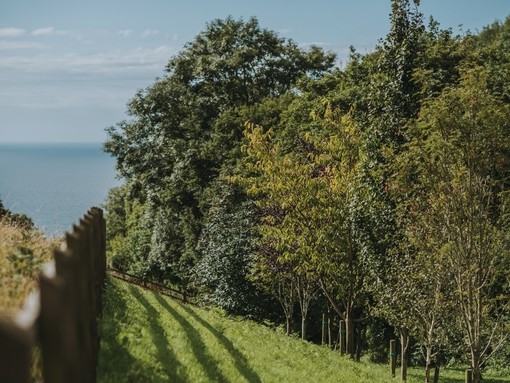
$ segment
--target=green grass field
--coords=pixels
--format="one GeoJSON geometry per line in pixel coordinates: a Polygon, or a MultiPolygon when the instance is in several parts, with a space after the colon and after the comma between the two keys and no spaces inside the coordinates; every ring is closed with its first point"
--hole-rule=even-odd
{"type": "MultiPolygon", "coordinates": [[[[182,304],[147,290],[108,278],[104,311],[101,327],[102,340],[99,367],[99,382],[109,383],[120,382],[278,382],[346,382],[350,383],[373,382],[399,382],[400,378],[392,379],[387,366],[354,362],[327,348],[301,341],[250,321],[231,319],[218,312],[182,304]]],[[[460,383],[464,382],[462,372],[452,371],[442,371],[441,382],[460,383]]],[[[423,371],[419,369],[410,369],[408,383],[423,382],[423,371]]],[[[497,383],[510,382],[510,378],[490,378],[486,376],[484,382],[497,383]]]]}

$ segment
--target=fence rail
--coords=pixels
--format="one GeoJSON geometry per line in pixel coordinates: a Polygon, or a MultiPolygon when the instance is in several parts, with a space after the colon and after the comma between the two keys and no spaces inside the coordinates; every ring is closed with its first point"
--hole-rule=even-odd
{"type": "Polygon", "coordinates": [[[107,270],[110,276],[122,280],[131,284],[134,284],[139,286],[180,301],[186,303],[193,304],[194,296],[186,293],[185,290],[178,290],[174,288],[155,282],[145,279],[135,275],[131,274],[112,268],[108,268],[107,270]]]}
{"type": "Polygon", "coordinates": [[[90,209],[70,233],[66,233],[65,242],[62,247],[54,252],[54,258],[39,276],[39,289],[28,297],[23,308],[12,320],[0,319],[0,383],[20,383],[29,382],[33,351],[36,346],[40,347],[42,358],[42,373],[45,383],[95,383],[99,348],[97,321],[102,312],[102,292],[106,273],[105,240],[105,223],[102,210],[94,207],[90,209]]]}

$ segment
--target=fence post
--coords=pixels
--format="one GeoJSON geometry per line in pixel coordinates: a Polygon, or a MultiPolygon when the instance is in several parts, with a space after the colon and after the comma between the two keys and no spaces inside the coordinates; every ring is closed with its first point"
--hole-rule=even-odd
{"type": "Polygon", "coordinates": [[[391,341],[390,339],[390,350],[389,354],[390,360],[390,365],[391,375],[394,379],[395,375],[396,365],[396,342],[393,338],[391,341]]]}
{"type": "Polygon", "coordinates": [[[76,335],[73,329],[73,324],[75,320],[73,302],[70,302],[69,295],[69,290],[70,286],[67,286],[62,278],[49,277],[41,273],[39,280],[39,284],[41,304],[41,309],[39,325],[40,327],[40,340],[43,362],[43,376],[45,382],[58,383],[64,383],[72,381],[80,382],[81,377],[76,375],[81,374],[79,348],[76,342],[76,335]]]}
{"type": "Polygon", "coordinates": [[[26,330],[20,328],[12,322],[0,318],[0,351],[0,382],[5,383],[28,383],[30,378],[32,349],[32,344],[29,336],[26,330]]]}
{"type": "Polygon", "coordinates": [[[38,302],[37,311],[34,312],[31,324],[14,322],[0,318],[0,383],[26,383],[30,381],[33,348],[38,340],[40,344],[43,362],[43,376],[46,383],[96,383],[96,373],[99,350],[99,341],[97,321],[102,311],[102,296],[106,273],[106,228],[102,210],[94,207],[90,209],[77,226],[73,226],[72,233],[66,233],[64,248],[54,251],[54,260],[39,277],[39,291],[36,295],[38,302]]]}
{"type": "Polygon", "coordinates": [[[54,256],[58,278],[62,279],[64,286],[63,299],[64,303],[60,310],[65,310],[66,319],[64,328],[67,332],[64,346],[67,354],[69,373],[73,380],[80,381],[87,381],[88,371],[86,360],[87,357],[85,344],[86,330],[88,323],[83,314],[83,306],[85,302],[83,290],[83,267],[80,262],[80,260],[72,250],[73,244],[71,234],[67,234],[66,238],[67,248],[65,251],[55,251],[54,256]]]}
{"type": "Polygon", "coordinates": [[[465,383],[472,383],[473,381],[473,370],[471,369],[466,369],[465,374],[465,383]]]}

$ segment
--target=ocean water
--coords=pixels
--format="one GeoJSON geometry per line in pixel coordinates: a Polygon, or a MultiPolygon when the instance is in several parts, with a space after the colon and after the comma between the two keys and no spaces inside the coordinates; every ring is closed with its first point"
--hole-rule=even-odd
{"type": "Polygon", "coordinates": [[[31,217],[37,227],[41,229],[48,235],[57,236],[71,230],[73,224],[77,223],[91,206],[102,207],[109,189],[122,183],[115,176],[115,160],[101,150],[101,144],[0,144],[0,197],[5,207],[13,212],[25,214],[31,217]]]}

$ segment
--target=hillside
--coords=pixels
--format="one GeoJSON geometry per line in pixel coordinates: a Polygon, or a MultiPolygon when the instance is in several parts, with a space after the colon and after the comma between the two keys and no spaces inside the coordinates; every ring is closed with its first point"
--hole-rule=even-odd
{"type": "MultiPolygon", "coordinates": [[[[102,324],[102,338],[98,382],[105,382],[321,382],[395,382],[389,376],[388,367],[353,362],[328,349],[286,336],[280,331],[248,321],[228,318],[220,313],[182,304],[147,290],[110,278],[108,282],[102,324]]],[[[412,370],[409,382],[423,382],[421,370],[412,370]]],[[[462,382],[462,373],[449,372],[450,379],[441,380],[448,382],[462,382]]],[[[510,380],[494,379],[486,382],[502,383],[510,380]]]]}

